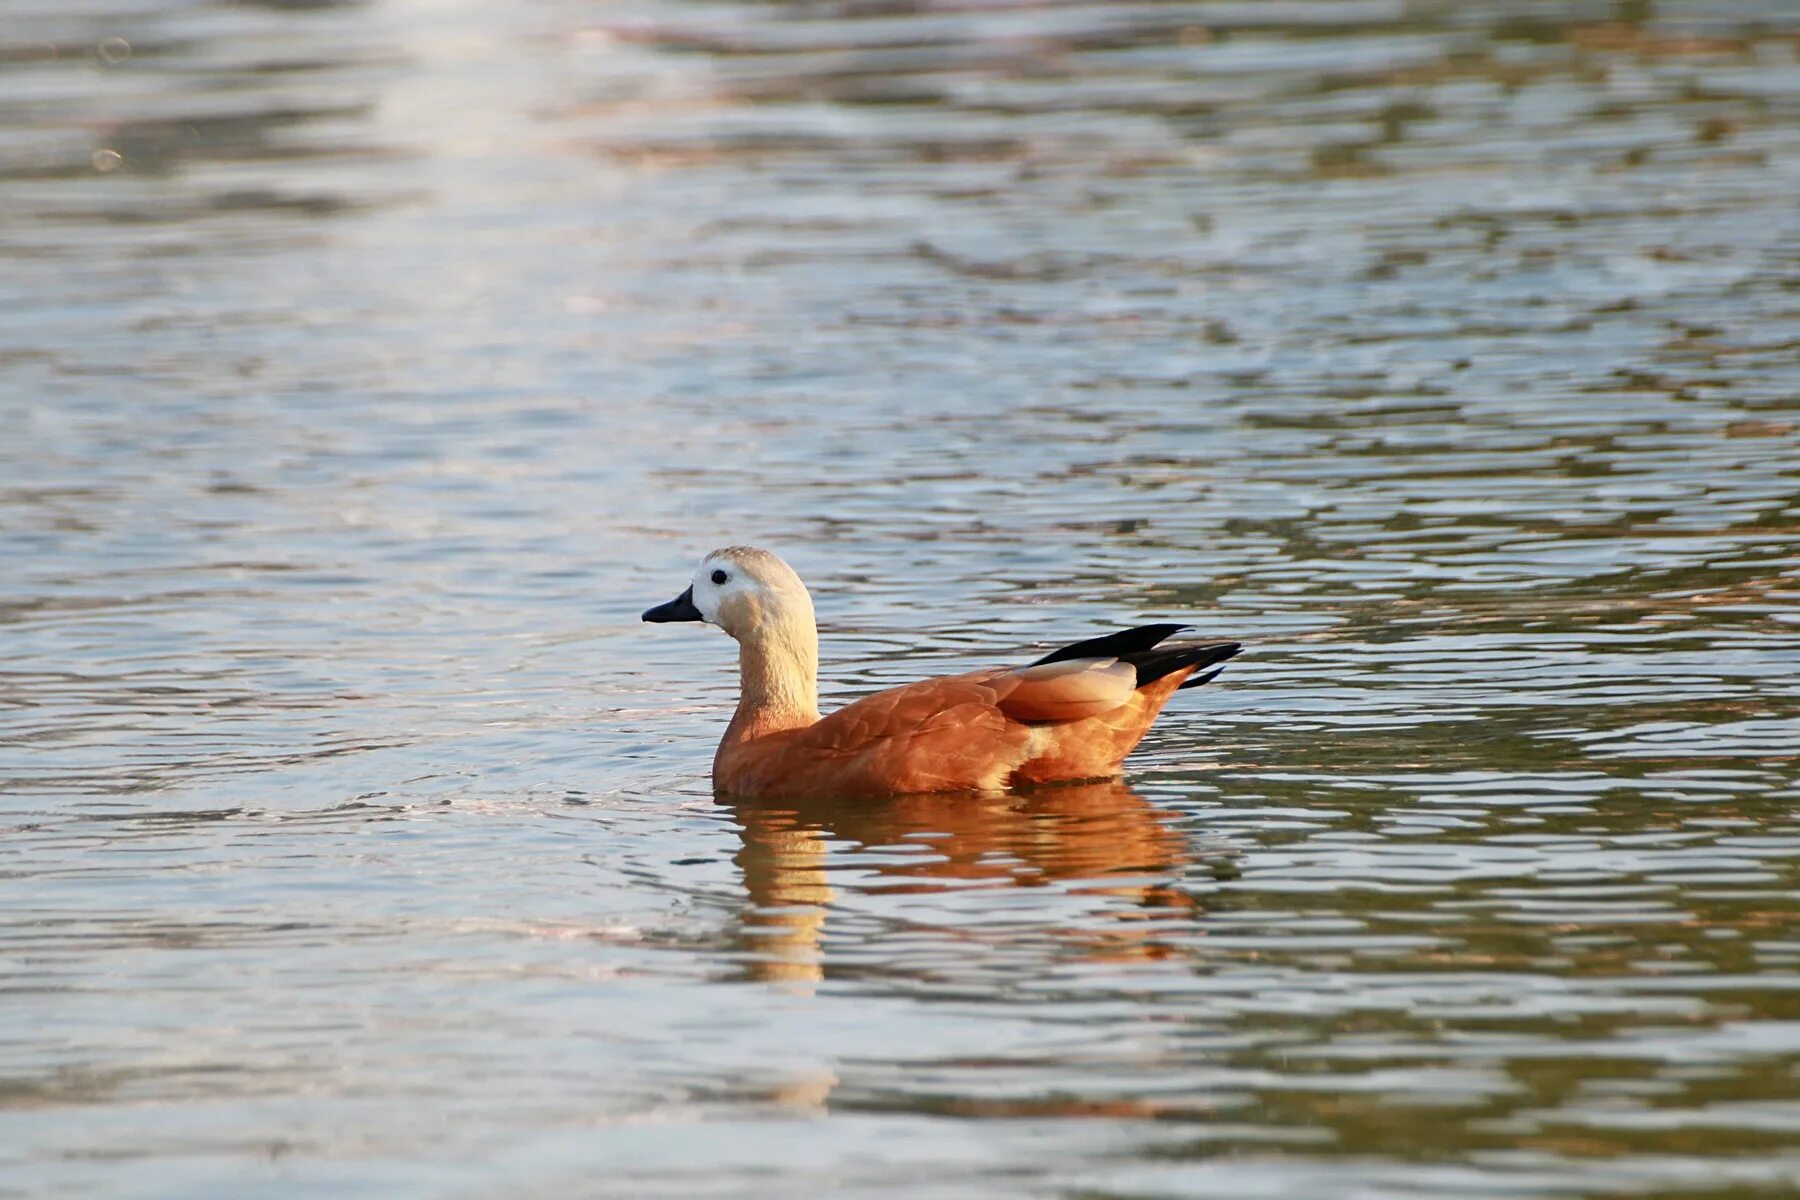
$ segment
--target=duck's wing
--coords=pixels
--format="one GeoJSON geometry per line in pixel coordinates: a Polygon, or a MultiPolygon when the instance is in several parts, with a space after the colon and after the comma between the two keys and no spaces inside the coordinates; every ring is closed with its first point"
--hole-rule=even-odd
{"type": "Polygon", "coordinates": [[[982,672],[970,675],[931,678],[895,687],[859,699],[821,718],[817,723],[798,732],[796,739],[814,750],[842,754],[862,753],[883,742],[898,738],[910,741],[940,730],[963,729],[971,732],[1003,723],[995,692],[988,680],[997,672],[982,672]]]}
{"type": "Polygon", "coordinates": [[[1130,703],[1136,674],[1132,665],[1106,659],[1064,662],[927,679],[863,697],[808,726],[753,742],[742,751],[750,757],[728,769],[725,786],[730,789],[813,791],[844,794],[979,790],[1003,787],[1013,771],[1030,757],[1041,727],[1059,727],[1130,703]]]}
{"type": "Polygon", "coordinates": [[[1045,661],[1020,669],[996,674],[992,680],[998,709],[1009,719],[1031,723],[1072,721],[1106,713],[1128,703],[1139,679],[1136,667],[1115,657],[1045,661]]]}
{"type": "Polygon", "coordinates": [[[896,687],[860,699],[824,717],[805,731],[809,745],[840,752],[859,752],[880,741],[898,737],[913,739],[946,729],[972,733],[981,729],[995,730],[1008,722],[1035,723],[1072,721],[1110,711],[1128,702],[1137,683],[1136,667],[1111,657],[1043,663],[1017,669],[994,669],[963,675],[932,678],[896,687]]]}

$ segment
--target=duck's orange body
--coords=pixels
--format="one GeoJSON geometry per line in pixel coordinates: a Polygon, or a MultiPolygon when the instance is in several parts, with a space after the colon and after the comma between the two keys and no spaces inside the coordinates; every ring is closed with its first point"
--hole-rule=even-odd
{"type": "Polygon", "coordinates": [[[741,702],[713,760],[714,786],[724,793],[748,796],[871,796],[926,792],[989,791],[1020,785],[1113,777],[1177,688],[1205,682],[1218,672],[1195,674],[1238,653],[1236,643],[1163,646],[1180,625],[1147,626],[1068,646],[1028,666],[928,679],[870,695],[820,719],[815,703],[816,641],[810,599],[791,569],[767,551],[738,547],[709,554],[684,595],[643,615],[647,621],[704,620],[720,625],[740,641],[741,702]]]}
{"type": "Polygon", "coordinates": [[[811,724],[763,731],[752,722],[733,722],[714,759],[713,778],[718,789],[737,795],[877,795],[947,791],[995,790],[1018,784],[1093,779],[1113,776],[1192,667],[1164,677],[1139,690],[1131,687],[1120,704],[1109,696],[1062,706],[1071,716],[1048,716],[1059,688],[1086,683],[1073,675],[1034,681],[1027,670],[998,669],[923,680],[865,697],[811,724]]]}

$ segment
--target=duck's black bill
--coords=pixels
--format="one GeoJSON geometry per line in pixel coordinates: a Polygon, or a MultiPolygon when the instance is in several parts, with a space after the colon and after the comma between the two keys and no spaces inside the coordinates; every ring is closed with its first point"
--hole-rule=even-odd
{"type": "Polygon", "coordinates": [[[692,589],[691,585],[673,600],[651,608],[643,612],[642,620],[646,622],[663,623],[673,622],[704,621],[703,615],[694,604],[692,598],[692,589]]]}

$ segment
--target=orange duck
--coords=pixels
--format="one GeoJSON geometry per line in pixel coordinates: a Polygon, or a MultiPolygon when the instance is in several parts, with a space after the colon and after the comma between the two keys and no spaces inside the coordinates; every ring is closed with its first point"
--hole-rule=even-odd
{"type": "Polygon", "coordinates": [[[648,622],[702,621],[718,626],[739,642],[741,699],[714,757],[713,780],[719,792],[744,796],[871,796],[934,792],[999,791],[1014,786],[1112,778],[1176,689],[1204,684],[1241,648],[1235,642],[1163,645],[1185,625],[1148,625],[1065,646],[1024,667],[999,667],[914,682],[864,697],[821,719],[816,705],[817,635],[811,596],[795,572],[774,553],[754,547],[727,547],[704,557],[689,587],[673,600],[643,613],[648,622]]]}

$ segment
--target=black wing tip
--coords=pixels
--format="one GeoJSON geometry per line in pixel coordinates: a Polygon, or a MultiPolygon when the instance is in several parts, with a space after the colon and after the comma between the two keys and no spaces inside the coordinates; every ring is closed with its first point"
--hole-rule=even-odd
{"type": "Polygon", "coordinates": [[[1149,650],[1181,631],[1193,628],[1189,625],[1177,623],[1157,623],[1132,628],[1062,646],[1029,665],[1036,666],[1070,659],[1111,657],[1122,658],[1149,650]]]}
{"type": "Polygon", "coordinates": [[[1219,674],[1219,665],[1241,653],[1242,645],[1237,642],[1161,645],[1169,638],[1194,626],[1177,623],[1158,623],[1124,630],[1064,646],[1030,664],[1036,666],[1077,658],[1116,658],[1136,668],[1138,688],[1177,671],[1188,669],[1206,673],[1192,675],[1180,683],[1179,688],[1196,687],[1209,682],[1219,674]]]}

